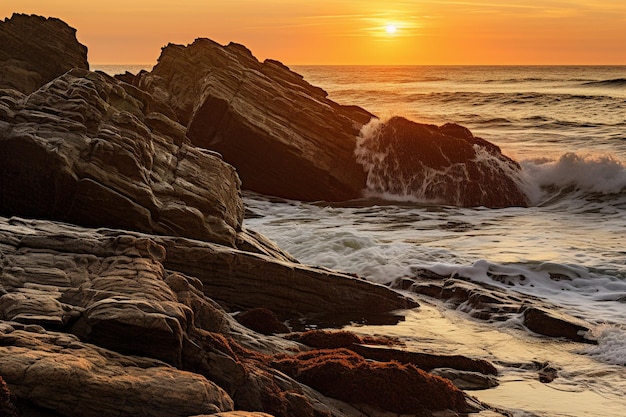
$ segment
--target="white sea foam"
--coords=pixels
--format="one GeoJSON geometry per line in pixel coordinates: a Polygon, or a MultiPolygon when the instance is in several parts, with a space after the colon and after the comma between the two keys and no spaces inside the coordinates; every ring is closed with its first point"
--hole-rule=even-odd
{"type": "Polygon", "coordinates": [[[591,356],[603,362],[616,365],[626,366],[626,328],[609,325],[601,325],[593,329],[591,337],[598,341],[598,345],[584,349],[582,352],[591,356]]]}
{"type": "Polygon", "coordinates": [[[626,164],[609,155],[585,155],[569,152],[561,156],[558,160],[542,159],[527,160],[522,162],[527,186],[527,192],[534,202],[538,203],[547,196],[557,191],[568,189],[572,193],[595,193],[607,195],[612,194],[618,194],[626,192],[626,164]]]}

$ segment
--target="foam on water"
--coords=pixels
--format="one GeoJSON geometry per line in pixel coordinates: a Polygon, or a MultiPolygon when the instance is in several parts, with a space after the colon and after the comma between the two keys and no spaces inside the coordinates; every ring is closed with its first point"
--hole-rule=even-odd
{"type": "Polygon", "coordinates": [[[540,203],[542,199],[558,191],[569,189],[571,193],[576,193],[580,196],[591,194],[617,195],[626,193],[626,165],[610,155],[582,155],[572,152],[564,153],[558,160],[552,160],[547,158],[522,161],[528,194],[535,203],[540,203]]]}
{"type": "Polygon", "coordinates": [[[626,326],[617,326],[605,324],[596,327],[592,332],[591,337],[599,342],[596,346],[585,348],[581,352],[603,362],[616,365],[626,366],[626,326]]]}

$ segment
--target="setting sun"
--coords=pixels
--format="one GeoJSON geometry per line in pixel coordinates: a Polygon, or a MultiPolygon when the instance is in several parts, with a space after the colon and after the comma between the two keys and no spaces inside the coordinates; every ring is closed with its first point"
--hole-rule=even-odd
{"type": "Polygon", "coordinates": [[[61,18],[78,30],[78,39],[89,47],[90,61],[96,63],[154,63],[163,46],[169,43],[187,44],[199,37],[206,37],[221,43],[237,42],[248,46],[259,59],[274,58],[289,64],[572,64],[580,63],[611,64],[626,63],[623,46],[626,42],[626,32],[622,29],[626,16],[626,4],[613,0],[584,0],[558,3],[535,0],[513,3],[489,1],[438,2],[430,0],[421,2],[391,1],[382,4],[358,0],[343,2],[324,0],[320,2],[300,2],[236,0],[225,2],[214,0],[182,0],[174,5],[163,1],[136,0],[131,3],[123,0],[95,0],[88,2],[73,0],[1,0],[0,17],[10,17],[13,12],[32,13],[61,18]],[[387,42],[386,48],[376,48],[381,42],[387,42]]]}
{"type": "Polygon", "coordinates": [[[385,30],[387,33],[388,34],[392,35],[396,33],[397,31],[397,26],[392,24],[388,24],[387,26],[386,24],[385,30]]]}

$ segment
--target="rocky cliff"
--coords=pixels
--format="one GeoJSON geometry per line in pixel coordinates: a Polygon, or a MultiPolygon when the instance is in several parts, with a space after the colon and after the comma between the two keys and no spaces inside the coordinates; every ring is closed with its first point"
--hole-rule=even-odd
{"type": "Polygon", "coordinates": [[[296,74],[278,62],[269,60],[261,63],[243,46],[234,43],[224,47],[208,39],[199,39],[189,46],[169,45],[164,48],[157,64],[151,72],[141,74],[138,85],[159,99],[171,104],[182,123],[188,127],[188,136],[195,145],[220,152],[227,162],[236,167],[245,188],[261,193],[292,199],[338,201],[359,197],[365,185],[365,172],[354,156],[355,139],[361,127],[373,116],[363,109],[352,106],[342,106],[328,99],[325,91],[309,84],[296,74]]]}
{"type": "Polygon", "coordinates": [[[12,88],[25,93],[29,93],[73,68],[88,69],[87,48],[76,40],[76,30],[59,19],[25,15],[17,13],[0,23],[0,88],[12,88]]]}

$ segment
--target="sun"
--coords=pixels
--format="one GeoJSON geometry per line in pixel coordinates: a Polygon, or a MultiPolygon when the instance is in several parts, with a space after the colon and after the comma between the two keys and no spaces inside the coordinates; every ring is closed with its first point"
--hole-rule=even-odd
{"type": "Polygon", "coordinates": [[[396,25],[392,24],[389,24],[385,26],[385,31],[388,33],[386,34],[392,35],[396,33],[398,29],[396,25]]]}

